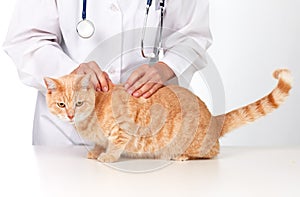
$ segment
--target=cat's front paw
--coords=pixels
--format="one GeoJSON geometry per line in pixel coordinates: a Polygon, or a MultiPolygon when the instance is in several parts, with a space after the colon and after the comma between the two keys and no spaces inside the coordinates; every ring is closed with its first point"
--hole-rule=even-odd
{"type": "Polygon", "coordinates": [[[98,158],[100,153],[93,151],[89,151],[87,155],[87,158],[90,159],[97,159],[98,158]]]}
{"type": "Polygon", "coordinates": [[[99,145],[95,145],[93,149],[89,150],[87,156],[88,159],[97,159],[101,153],[102,153],[106,150],[101,146],[99,145]]]}
{"type": "Polygon", "coordinates": [[[172,160],[177,161],[185,161],[189,160],[189,157],[185,155],[180,155],[174,158],[172,158],[172,160]]]}
{"type": "Polygon", "coordinates": [[[106,153],[101,153],[99,157],[96,159],[101,162],[108,163],[109,163],[115,162],[119,159],[114,156],[114,155],[106,153]]]}

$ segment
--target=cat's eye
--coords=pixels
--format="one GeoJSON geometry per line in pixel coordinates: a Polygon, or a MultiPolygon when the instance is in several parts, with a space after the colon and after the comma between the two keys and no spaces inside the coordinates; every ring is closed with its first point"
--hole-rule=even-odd
{"type": "Polygon", "coordinates": [[[58,103],[57,102],[57,106],[61,108],[65,108],[67,106],[62,102],[58,103]]]}
{"type": "Polygon", "coordinates": [[[82,101],[78,101],[76,104],[76,107],[79,107],[83,105],[83,102],[82,101]]]}

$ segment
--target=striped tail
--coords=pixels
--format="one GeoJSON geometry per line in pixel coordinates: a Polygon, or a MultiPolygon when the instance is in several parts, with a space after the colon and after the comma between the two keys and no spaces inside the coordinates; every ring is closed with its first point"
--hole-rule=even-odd
{"type": "MultiPolygon", "coordinates": [[[[222,130],[220,136],[222,136],[234,129],[246,124],[254,121],[261,117],[265,116],[267,114],[272,112],[282,104],[287,98],[290,90],[292,86],[292,75],[288,69],[277,69],[273,74],[274,78],[278,79],[278,83],[275,89],[271,93],[259,100],[246,106],[240,108],[232,111],[226,114],[225,113],[225,118],[222,130]]],[[[224,117],[224,115],[216,117],[219,118],[224,117]]]]}

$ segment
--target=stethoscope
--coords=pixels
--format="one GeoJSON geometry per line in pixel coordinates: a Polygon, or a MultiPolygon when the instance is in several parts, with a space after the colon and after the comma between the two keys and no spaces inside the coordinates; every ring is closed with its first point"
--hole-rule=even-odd
{"type": "MultiPolygon", "coordinates": [[[[141,43],[141,53],[144,58],[153,58],[158,57],[160,50],[161,52],[162,46],[162,39],[163,21],[165,5],[165,0],[160,0],[160,4],[159,2],[161,14],[160,15],[160,21],[157,38],[158,43],[156,48],[155,46],[153,52],[146,54],[144,51],[144,41],[146,30],[147,23],[149,12],[149,10],[152,4],[152,0],[147,0],[146,11],[142,30],[141,43]]],[[[95,29],[94,25],[91,21],[86,19],[86,10],[87,0],[83,0],[82,19],[83,20],[79,21],[77,25],[76,30],[78,34],[81,38],[87,39],[93,36],[95,29]]]]}
{"type": "Polygon", "coordinates": [[[83,0],[82,18],[82,20],[78,22],[76,29],[77,32],[80,37],[86,39],[92,37],[93,33],[94,35],[95,29],[94,24],[89,20],[86,19],[86,10],[87,0],[83,0]]]}

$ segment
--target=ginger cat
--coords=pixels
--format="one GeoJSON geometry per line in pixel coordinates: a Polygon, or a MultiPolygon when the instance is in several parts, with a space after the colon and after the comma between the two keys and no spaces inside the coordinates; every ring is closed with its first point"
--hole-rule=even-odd
{"type": "Polygon", "coordinates": [[[173,160],[182,160],[206,158],[214,158],[219,152],[219,138],[223,136],[230,131],[247,123],[252,122],[261,117],[271,112],[284,102],[288,95],[291,86],[292,78],[289,70],[285,69],[275,70],[273,76],[279,81],[276,88],[271,93],[257,101],[248,105],[232,111],[224,115],[212,116],[206,106],[198,97],[188,90],[181,87],[172,85],[163,87],[156,92],[153,96],[147,99],[132,97],[127,93],[122,85],[118,85],[110,84],[109,92],[96,92],[90,82],[90,76],[86,75],[67,75],[57,79],[48,78],[44,78],[45,83],[48,91],[46,97],[48,107],[52,113],[61,119],[74,125],[79,134],[84,138],[95,143],[95,148],[88,153],[88,158],[97,159],[102,162],[114,162],[118,160],[121,155],[137,158],[151,158],[173,160]]]}

